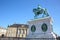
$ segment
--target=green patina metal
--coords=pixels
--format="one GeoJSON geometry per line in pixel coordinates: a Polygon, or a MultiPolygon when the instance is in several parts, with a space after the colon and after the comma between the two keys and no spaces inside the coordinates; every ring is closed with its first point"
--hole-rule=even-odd
{"type": "Polygon", "coordinates": [[[49,15],[46,8],[41,8],[39,4],[38,7],[33,9],[34,14],[35,14],[34,18],[37,18],[37,16],[40,16],[38,15],[43,14],[42,18],[43,17],[46,17],[44,15],[49,16],[49,15]]]}
{"type": "Polygon", "coordinates": [[[43,23],[45,24],[42,24],[41,28],[43,32],[46,32],[48,28],[47,25],[48,24],[43,23]]]}
{"type": "Polygon", "coordinates": [[[36,29],[35,25],[32,25],[31,27],[31,31],[34,32],[36,31],[36,29]]]}

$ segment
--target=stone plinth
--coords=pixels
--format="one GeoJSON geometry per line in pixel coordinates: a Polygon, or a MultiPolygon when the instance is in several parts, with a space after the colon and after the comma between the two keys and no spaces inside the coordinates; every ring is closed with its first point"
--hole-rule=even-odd
{"type": "Polygon", "coordinates": [[[52,24],[53,22],[51,17],[47,17],[43,18],[31,20],[28,21],[29,28],[29,32],[27,38],[56,38],[56,36],[53,32],[53,28],[52,24]],[[44,22],[47,26],[47,30],[44,32],[42,29],[42,24],[44,24],[44,22]],[[32,24],[33,25],[35,25],[35,29],[36,28],[34,32],[31,31],[32,24]]]}

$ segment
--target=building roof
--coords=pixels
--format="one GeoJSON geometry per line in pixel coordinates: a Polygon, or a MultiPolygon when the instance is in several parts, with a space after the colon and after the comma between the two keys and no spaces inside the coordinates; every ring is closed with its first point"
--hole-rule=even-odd
{"type": "Polygon", "coordinates": [[[26,24],[13,24],[8,26],[9,27],[27,27],[28,29],[28,25],[26,24]]]}

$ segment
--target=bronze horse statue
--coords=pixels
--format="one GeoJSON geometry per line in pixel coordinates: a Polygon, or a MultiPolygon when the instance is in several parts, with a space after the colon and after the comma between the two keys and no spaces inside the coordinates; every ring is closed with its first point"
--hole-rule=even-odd
{"type": "Polygon", "coordinates": [[[36,10],[36,8],[34,9],[33,10],[34,14],[35,14],[34,18],[38,18],[36,17],[39,16],[41,14],[43,14],[43,16],[41,17],[49,16],[48,11],[47,13],[47,9],[43,8],[42,9],[39,5],[36,10]],[[44,15],[45,15],[46,16],[44,16],[44,15]]]}

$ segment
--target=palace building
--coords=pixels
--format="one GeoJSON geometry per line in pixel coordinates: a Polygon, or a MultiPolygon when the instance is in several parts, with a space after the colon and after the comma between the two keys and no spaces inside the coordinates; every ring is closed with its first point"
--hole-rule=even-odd
{"type": "Polygon", "coordinates": [[[14,25],[9,25],[7,29],[6,36],[9,37],[16,37],[25,38],[27,36],[28,30],[28,25],[24,24],[12,24],[14,25]]]}

